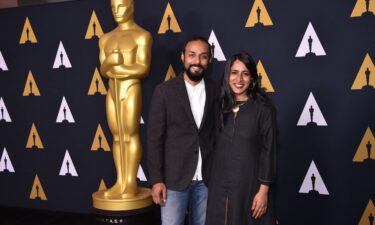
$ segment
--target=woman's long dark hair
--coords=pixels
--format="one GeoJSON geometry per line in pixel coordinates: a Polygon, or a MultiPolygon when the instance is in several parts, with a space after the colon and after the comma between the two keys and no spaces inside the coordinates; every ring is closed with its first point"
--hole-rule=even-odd
{"type": "Polygon", "coordinates": [[[248,98],[257,103],[264,104],[268,104],[270,100],[265,93],[264,88],[261,87],[257,70],[256,65],[251,55],[246,52],[241,52],[232,56],[227,62],[225,66],[225,70],[222,78],[220,103],[219,108],[219,129],[223,129],[227,114],[232,112],[232,108],[236,105],[235,97],[230,88],[229,83],[229,77],[233,63],[237,60],[241,61],[246,67],[249,71],[252,79],[249,88],[247,92],[248,98]]]}

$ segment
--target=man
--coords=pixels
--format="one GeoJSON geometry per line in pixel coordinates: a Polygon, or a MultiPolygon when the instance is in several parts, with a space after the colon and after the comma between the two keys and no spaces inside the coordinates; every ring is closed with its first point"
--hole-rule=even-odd
{"type": "Polygon", "coordinates": [[[211,48],[206,39],[201,37],[196,37],[187,41],[181,54],[181,58],[185,69],[180,75],[157,86],[152,99],[149,117],[147,134],[149,182],[152,186],[152,196],[155,203],[161,205],[162,225],[184,225],[185,212],[189,205],[189,223],[195,225],[203,225],[205,221],[205,216],[207,200],[207,188],[210,165],[211,152],[214,144],[215,126],[215,108],[218,101],[219,89],[216,83],[204,76],[211,59],[211,48]]]}

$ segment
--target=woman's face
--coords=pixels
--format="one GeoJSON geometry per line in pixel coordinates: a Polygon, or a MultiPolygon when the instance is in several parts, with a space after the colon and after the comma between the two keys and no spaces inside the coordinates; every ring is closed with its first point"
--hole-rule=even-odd
{"type": "Polygon", "coordinates": [[[236,102],[237,101],[246,101],[248,98],[247,92],[249,88],[250,84],[252,80],[250,73],[250,72],[247,68],[244,63],[238,60],[235,60],[230,70],[228,79],[229,81],[229,85],[233,94],[234,94],[236,102]]]}

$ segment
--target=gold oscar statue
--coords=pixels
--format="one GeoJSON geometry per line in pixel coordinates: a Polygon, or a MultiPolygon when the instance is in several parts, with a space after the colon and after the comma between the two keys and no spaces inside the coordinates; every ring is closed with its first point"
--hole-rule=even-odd
{"type": "Polygon", "coordinates": [[[100,53],[99,57],[101,65],[100,68],[101,74],[109,79],[109,88],[106,100],[106,111],[108,124],[113,136],[113,148],[112,148],[117,177],[115,184],[110,188],[106,190],[95,192],[93,195],[93,207],[100,210],[119,211],[139,209],[152,205],[151,193],[150,189],[137,187],[137,174],[142,154],[142,149],[139,132],[140,128],[141,112],[142,103],[141,80],[147,76],[150,70],[152,38],[149,32],[148,32],[135,23],[133,16],[134,10],[134,4],[133,0],[111,0],[112,11],[114,18],[118,25],[115,29],[101,36],[99,43],[100,53]]]}

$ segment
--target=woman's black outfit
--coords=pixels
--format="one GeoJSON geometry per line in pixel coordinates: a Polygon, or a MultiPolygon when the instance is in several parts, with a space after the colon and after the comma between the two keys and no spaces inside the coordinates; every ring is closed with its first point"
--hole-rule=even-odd
{"type": "Polygon", "coordinates": [[[256,102],[249,100],[242,105],[237,113],[228,113],[224,122],[224,126],[217,136],[216,145],[208,189],[209,189],[206,219],[206,225],[248,225],[252,224],[275,225],[274,204],[274,200],[272,194],[272,186],[270,186],[267,211],[260,219],[256,220],[252,217],[252,213],[251,208],[254,196],[258,191],[261,183],[269,185],[275,180],[276,140],[275,135],[276,131],[275,110],[271,105],[256,102]]]}

